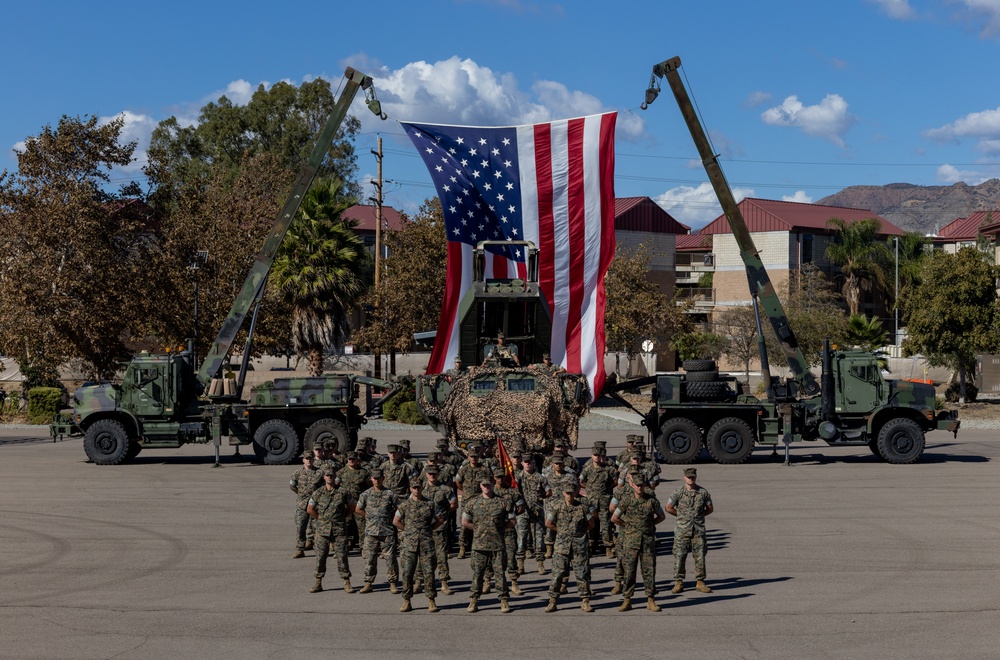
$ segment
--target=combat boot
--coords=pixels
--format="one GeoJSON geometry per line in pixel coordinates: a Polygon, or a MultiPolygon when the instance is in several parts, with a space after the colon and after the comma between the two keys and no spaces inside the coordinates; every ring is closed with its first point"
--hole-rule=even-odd
{"type": "Polygon", "coordinates": [[[464,544],[460,544],[457,556],[457,559],[462,559],[466,558],[466,548],[464,544]]]}
{"type": "Polygon", "coordinates": [[[613,546],[606,546],[605,551],[606,549],[606,557],[609,558],[614,558],[615,556],[615,552],[613,546]]]}
{"type": "Polygon", "coordinates": [[[632,609],[631,602],[630,598],[625,598],[622,603],[618,608],[618,611],[623,612],[629,611],[632,609]]]}
{"type": "Polygon", "coordinates": [[[540,575],[545,575],[547,572],[545,568],[543,559],[537,559],[537,573],[540,575]]]}
{"type": "Polygon", "coordinates": [[[478,602],[476,598],[472,598],[468,607],[467,610],[468,613],[474,613],[478,612],[478,602]]]}
{"type": "Polygon", "coordinates": [[[525,561],[524,557],[518,557],[516,561],[517,563],[517,570],[519,575],[523,575],[525,571],[525,561]]]}
{"type": "Polygon", "coordinates": [[[553,544],[546,544],[546,548],[544,556],[546,559],[550,559],[552,557],[553,553],[553,544]]]}
{"type": "Polygon", "coordinates": [[[684,588],[682,580],[675,580],[674,586],[671,590],[671,593],[676,594],[683,592],[684,588]]]}
{"type": "Polygon", "coordinates": [[[524,593],[520,588],[516,579],[511,581],[510,588],[511,593],[516,596],[520,596],[524,593]]]}
{"type": "Polygon", "coordinates": [[[583,612],[590,613],[595,611],[590,604],[590,599],[585,597],[582,601],[581,608],[583,612]]]}
{"type": "Polygon", "coordinates": [[[428,599],[428,612],[431,613],[438,612],[439,610],[434,599],[428,599]]]}
{"type": "Polygon", "coordinates": [[[647,597],[647,609],[654,612],[660,612],[661,608],[655,601],[654,597],[647,597]]]}
{"type": "Polygon", "coordinates": [[[441,580],[441,592],[445,595],[450,595],[453,593],[450,588],[447,580],[441,580]]]}
{"type": "Polygon", "coordinates": [[[323,592],[322,582],[322,578],[317,578],[314,584],[310,590],[310,594],[311,593],[323,592]]]}
{"type": "Polygon", "coordinates": [[[621,593],[622,591],[622,585],[621,581],[616,580],[613,588],[611,592],[612,595],[617,595],[621,593]]]}
{"type": "Polygon", "coordinates": [[[492,592],[492,580],[484,580],[484,584],[481,594],[488,594],[492,592]]]}
{"type": "Polygon", "coordinates": [[[399,589],[395,581],[391,579],[388,583],[389,591],[394,594],[395,594],[399,593],[399,589]]]}
{"type": "Polygon", "coordinates": [[[510,613],[511,609],[509,605],[509,602],[507,598],[502,598],[500,601],[500,609],[501,613],[510,613]]]}
{"type": "Polygon", "coordinates": [[[553,597],[550,597],[547,606],[544,611],[547,613],[549,613],[557,611],[557,599],[553,597]]]}
{"type": "Polygon", "coordinates": [[[344,580],[344,591],[347,593],[354,593],[355,590],[351,584],[350,580],[344,580]]]}
{"type": "Polygon", "coordinates": [[[311,550],[315,547],[313,541],[307,540],[304,547],[305,550],[311,550]]]}
{"type": "Polygon", "coordinates": [[[293,555],[291,557],[295,559],[304,557],[304,551],[301,549],[297,549],[293,555]]]}
{"type": "Polygon", "coordinates": [[[364,594],[365,593],[369,593],[373,591],[373,584],[367,581],[359,592],[360,593],[364,594]]]}
{"type": "Polygon", "coordinates": [[[568,581],[568,577],[562,580],[560,584],[559,592],[562,596],[568,594],[568,589],[567,585],[568,581]]]}
{"type": "Polygon", "coordinates": [[[696,591],[703,593],[712,593],[712,589],[705,584],[702,580],[698,580],[695,587],[696,591]]]}
{"type": "Polygon", "coordinates": [[[403,605],[400,609],[400,612],[408,612],[412,611],[411,600],[407,599],[403,601],[403,605]]]}

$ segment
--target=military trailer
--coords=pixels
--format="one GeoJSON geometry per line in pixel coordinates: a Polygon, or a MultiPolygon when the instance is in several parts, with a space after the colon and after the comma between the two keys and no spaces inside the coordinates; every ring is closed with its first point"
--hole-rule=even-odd
{"type": "MultiPolygon", "coordinates": [[[[936,410],[935,389],[927,384],[884,379],[874,354],[857,348],[837,349],[824,345],[820,383],[812,374],[739,209],[678,72],[679,57],[655,65],[642,110],[655,100],[660,90],[659,79],[667,78],[739,247],[744,262],[757,323],[759,354],[767,395],[764,401],[734,386],[734,379],[720,378],[713,360],[686,360],[683,374],[655,376],[654,403],[643,419],[660,454],[668,463],[689,463],[697,458],[703,446],[718,463],[741,463],[746,461],[756,443],[775,446],[784,443],[788,462],[788,447],[792,442],[821,440],[833,445],[865,445],[887,462],[900,464],[916,462],[924,450],[926,432],[938,429],[957,433],[960,424],[955,411],[936,410]],[[762,315],[770,321],[792,375],[789,379],[771,376],[763,335],[762,315]]],[[[634,381],[605,389],[611,393],[638,384],[634,381]]]]}
{"type": "Polygon", "coordinates": [[[365,414],[376,412],[401,388],[397,382],[350,374],[329,374],[318,377],[276,379],[252,387],[244,400],[243,391],[259,304],[277,251],[332,141],[358,91],[365,90],[370,110],[383,117],[369,77],[348,67],[344,89],[300,173],[209,352],[198,369],[193,341],[186,350],[159,354],[143,353],[134,357],[126,369],[121,383],[84,384],[72,394],[73,412],[59,415],[49,428],[53,437],[82,435],[87,458],[99,465],[113,465],[132,459],[145,448],[174,448],[190,443],[214,443],[217,452],[224,436],[232,446],[252,444],[255,454],[268,464],[287,464],[316,442],[332,441],[343,450],[355,446],[359,427],[367,421],[355,403],[361,384],[387,390],[365,414]],[[233,341],[253,308],[247,343],[237,379],[226,375],[233,341]]]}
{"type": "Polygon", "coordinates": [[[507,448],[550,453],[556,440],[566,440],[574,449],[577,444],[579,418],[588,412],[591,398],[589,384],[584,374],[555,373],[541,364],[543,355],[550,348],[551,316],[538,284],[537,249],[531,241],[502,241],[503,246],[521,246],[527,253],[526,277],[486,278],[485,262],[489,246],[499,242],[481,241],[474,249],[472,283],[459,305],[459,356],[468,369],[419,376],[416,381],[416,399],[418,408],[430,425],[462,450],[473,441],[493,444],[500,438],[507,448]],[[507,358],[492,359],[498,332],[502,332],[521,365],[507,358]]]}

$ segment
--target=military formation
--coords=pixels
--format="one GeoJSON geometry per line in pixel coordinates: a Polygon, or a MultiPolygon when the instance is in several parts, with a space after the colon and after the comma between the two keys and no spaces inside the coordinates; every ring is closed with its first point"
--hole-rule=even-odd
{"type": "Polygon", "coordinates": [[[518,581],[532,559],[538,575],[550,575],[546,612],[556,612],[560,597],[567,596],[570,573],[574,577],[580,609],[592,613],[591,558],[600,553],[615,560],[613,595],[621,595],[620,611],[630,611],[640,573],[648,611],[662,611],[656,600],[656,527],[670,515],[676,518],[672,552],[674,559],[674,595],[683,592],[688,554],[693,558],[696,590],[707,594],[705,556],[707,551],[705,517],[715,511],[709,492],[698,484],[695,467],[683,470],[683,482],[661,506],[655,492],[661,481],[659,464],[646,453],[643,435],[628,435],[625,450],[610,460],[604,442],[596,442],[584,464],[568,453],[568,443],[557,443],[551,457],[513,451],[506,461],[492,456],[493,448],[474,444],[461,453],[452,451],[443,437],[424,461],[410,455],[410,441],[402,440],[386,447],[387,456],[379,453],[375,438],[361,438],[356,449],[341,456],[330,442],[302,454],[302,466],[290,477],[290,489],[296,494],[294,559],[315,550],[315,580],[310,592],[322,592],[329,554],[334,555],[345,593],[371,593],[382,564],[390,592],[402,595],[401,612],[412,612],[414,594],[424,594],[429,612],[438,612],[437,594],[453,595],[449,562],[457,545],[456,559],[469,559],[472,574],[467,612],[478,612],[480,598],[496,589],[502,614],[512,611],[511,598],[523,595],[518,581]],[[353,585],[348,554],[358,549],[365,571],[359,590],[353,585]]]}

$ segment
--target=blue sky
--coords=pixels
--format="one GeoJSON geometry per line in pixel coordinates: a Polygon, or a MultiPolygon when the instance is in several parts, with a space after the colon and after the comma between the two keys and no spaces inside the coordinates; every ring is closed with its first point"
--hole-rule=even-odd
{"type": "Polygon", "coordinates": [[[337,82],[347,64],[371,74],[390,121],[378,122],[358,103],[364,133],[357,144],[362,175],[375,175],[375,159],[370,153],[378,136],[383,137],[386,203],[412,213],[434,190],[419,158],[395,120],[509,126],[618,109],[616,194],[651,196],[680,221],[698,228],[720,213],[671,94],[666,90],[645,113],[639,109],[653,64],[680,55],[684,72],[736,196],[814,201],[852,185],[977,183],[1000,175],[1000,97],[996,73],[1000,59],[1000,0],[873,0],[732,2],[481,0],[382,1],[373,3],[301,2],[285,6],[272,2],[79,3],[38,0],[30,3],[5,3],[0,12],[4,99],[0,105],[0,168],[16,169],[16,145],[66,114],[110,118],[126,112],[127,138],[139,140],[139,161],[114,179],[141,181],[143,150],[156,123],[173,115],[193,122],[201,105],[224,94],[243,103],[258,85],[325,77],[337,82]]]}

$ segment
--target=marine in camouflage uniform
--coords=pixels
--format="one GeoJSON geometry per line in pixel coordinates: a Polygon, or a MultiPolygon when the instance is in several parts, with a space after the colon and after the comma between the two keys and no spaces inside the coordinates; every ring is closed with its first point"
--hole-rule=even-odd
{"type": "Polygon", "coordinates": [[[556,612],[556,601],[568,576],[569,568],[572,564],[576,580],[578,592],[582,600],[582,609],[586,612],[593,612],[590,602],[590,574],[589,531],[594,525],[594,512],[592,503],[578,497],[576,486],[567,483],[562,489],[562,500],[553,504],[546,516],[546,527],[556,532],[553,554],[553,573],[549,591],[549,602],[545,612],[556,612]]]}
{"type": "Polygon", "coordinates": [[[307,506],[311,495],[323,482],[323,473],[314,467],[314,458],[311,450],[302,454],[303,467],[294,472],[289,483],[290,490],[296,494],[295,523],[296,527],[296,550],[292,558],[300,558],[304,556],[304,550],[312,547],[314,541],[310,524],[311,519],[307,512],[307,506]]]}
{"type": "Polygon", "coordinates": [[[560,373],[566,372],[566,369],[561,366],[562,365],[552,363],[550,353],[542,353],[542,362],[538,364],[533,364],[530,368],[538,371],[546,375],[553,376],[560,373]]]}
{"type": "Polygon", "coordinates": [[[373,591],[373,583],[377,573],[377,561],[381,555],[387,566],[387,575],[391,593],[397,593],[396,581],[398,577],[398,548],[395,528],[392,523],[393,517],[398,504],[398,498],[393,491],[385,487],[381,470],[374,470],[371,477],[372,487],[361,493],[355,509],[366,518],[365,535],[363,553],[366,563],[364,579],[365,584],[360,593],[367,593],[373,591]]]}
{"type": "Polygon", "coordinates": [[[564,469],[578,476],[580,469],[579,461],[574,457],[568,454],[569,447],[564,440],[560,439],[555,441],[553,454],[545,458],[542,469],[543,474],[550,476],[552,472],[551,464],[556,457],[562,458],[564,469]]]}
{"type": "MultiPolygon", "coordinates": [[[[337,481],[340,487],[351,494],[356,502],[361,493],[371,485],[370,480],[371,474],[370,470],[362,465],[359,455],[354,451],[346,452],[347,465],[337,471],[337,481]]],[[[350,537],[356,540],[359,547],[363,546],[366,520],[364,516],[355,512],[349,522],[349,529],[350,537]]]]}
{"type": "Polygon", "coordinates": [[[476,498],[465,507],[462,518],[463,527],[472,531],[471,557],[472,579],[468,611],[472,613],[478,611],[478,600],[483,590],[484,577],[487,565],[492,565],[499,584],[498,592],[500,597],[501,611],[505,613],[510,612],[508,587],[503,568],[503,557],[505,553],[504,534],[505,529],[514,525],[515,516],[510,504],[504,499],[495,495],[492,477],[480,479],[481,496],[476,498]]]}
{"type": "MultiPolygon", "coordinates": [[[[516,563],[517,541],[516,521],[514,526],[509,527],[504,530],[504,541],[505,545],[504,560],[505,569],[510,585],[510,592],[519,597],[522,593],[517,581],[520,574],[516,563]]],[[[494,491],[496,495],[507,500],[514,512],[515,518],[525,511],[525,502],[521,495],[520,491],[511,487],[509,478],[503,468],[498,467],[493,469],[494,491]]],[[[493,577],[493,570],[488,567],[486,575],[487,584],[493,577]]]]}
{"type": "Polygon", "coordinates": [[[622,450],[616,457],[616,464],[620,467],[627,467],[629,463],[629,457],[635,447],[641,447],[645,448],[645,441],[642,435],[636,434],[630,434],[626,436],[626,449],[622,450]]]}
{"type": "Polygon", "coordinates": [[[316,581],[310,592],[322,592],[322,580],[325,576],[327,559],[332,544],[339,572],[344,582],[344,590],[349,593],[355,591],[350,583],[351,575],[348,562],[348,538],[347,521],[354,515],[355,501],[352,495],[341,487],[336,486],[336,476],[328,469],[324,474],[324,485],[313,492],[308,502],[307,513],[316,521],[316,581]]]}
{"type": "MultiPolygon", "coordinates": [[[[457,510],[458,506],[457,499],[452,486],[439,483],[439,467],[435,465],[429,465],[425,470],[424,476],[425,480],[424,496],[434,501],[445,514],[446,520],[450,518],[449,513],[457,510]]],[[[446,596],[452,593],[448,584],[450,580],[449,549],[451,539],[449,527],[447,523],[434,530],[433,535],[437,560],[438,577],[441,581],[441,590],[446,596]]]]}
{"type": "Polygon", "coordinates": [[[644,476],[648,487],[654,489],[659,485],[660,481],[658,466],[654,466],[655,462],[646,459],[645,449],[640,446],[633,449],[629,456],[628,462],[619,469],[618,481],[618,485],[623,485],[627,483],[626,476],[628,472],[634,469],[640,470],[644,476]]]}
{"type": "MultiPolygon", "coordinates": [[[[614,586],[611,592],[614,595],[620,594],[622,590],[622,586],[624,578],[624,572],[621,547],[622,537],[619,531],[615,536],[615,553],[614,586]]],[[[618,506],[623,500],[632,496],[633,491],[630,477],[627,484],[617,486],[612,492],[612,496],[608,511],[613,515],[618,506]]],[[[636,477],[642,477],[641,472],[636,471],[636,477]]]]}
{"type": "Polygon", "coordinates": [[[527,454],[522,457],[522,470],[515,475],[525,506],[524,512],[517,517],[516,527],[518,543],[516,554],[519,566],[523,567],[529,547],[533,547],[539,575],[545,575],[544,561],[545,555],[544,539],[545,535],[545,520],[544,505],[546,498],[551,497],[551,490],[547,479],[537,469],[535,458],[532,454],[527,454]]]}
{"type": "Polygon", "coordinates": [[[417,458],[411,455],[411,442],[407,439],[403,439],[398,441],[401,452],[403,462],[407,463],[411,468],[413,478],[422,476],[423,467],[423,463],[417,458]]]}
{"type": "Polygon", "coordinates": [[[401,567],[404,604],[400,611],[405,612],[412,611],[411,601],[414,590],[414,578],[418,571],[425,577],[423,590],[428,599],[428,612],[438,611],[435,601],[437,595],[434,576],[436,569],[436,556],[433,531],[443,525],[445,512],[432,500],[423,495],[423,482],[415,479],[410,485],[410,497],[400,502],[394,516],[393,525],[400,530],[401,567]]]}
{"type": "Polygon", "coordinates": [[[666,512],[676,517],[673,547],[675,584],[671,593],[680,593],[683,589],[683,581],[685,576],[686,558],[689,553],[693,556],[695,568],[696,591],[710,594],[711,590],[704,582],[706,577],[705,558],[707,550],[705,516],[715,512],[711,497],[707,490],[696,483],[697,473],[696,468],[686,468],[684,472],[685,486],[674,492],[667,501],[666,512]]]}
{"type": "MultiPolygon", "coordinates": [[[[565,468],[564,458],[557,454],[548,458],[551,471],[547,474],[543,471],[550,485],[552,496],[545,501],[545,511],[546,519],[552,505],[557,501],[561,501],[561,493],[567,484],[578,485],[577,476],[572,472],[565,468]]],[[[545,557],[552,557],[552,549],[555,539],[555,531],[547,527],[545,538],[546,550],[545,557]]]]}
{"type": "Polygon", "coordinates": [[[623,498],[618,504],[612,517],[612,523],[621,526],[621,552],[624,575],[623,604],[618,609],[625,612],[631,609],[631,600],[635,592],[637,565],[641,564],[641,568],[647,602],[647,610],[660,611],[660,606],[655,603],[656,588],[655,577],[656,558],[655,551],[655,526],[665,519],[666,515],[656,496],[648,492],[642,474],[634,471],[628,475],[632,481],[633,493],[631,497],[623,498]]]}
{"type": "Polygon", "coordinates": [[[492,348],[491,353],[483,360],[483,366],[490,366],[497,365],[502,367],[513,366],[519,366],[520,364],[516,349],[512,346],[506,345],[505,340],[506,338],[504,332],[499,332],[497,336],[497,342],[492,348]]]}
{"type": "Polygon", "coordinates": [[[403,460],[403,454],[401,448],[398,444],[391,444],[387,447],[389,458],[381,464],[381,468],[385,481],[386,488],[393,490],[400,499],[407,497],[411,478],[416,478],[410,465],[403,460]]]}
{"type": "Polygon", "coordinates": [[[606,556],[612,557],[614,553],[614,535],[610,519],[611,515],[609,509],[613,490],[617,484],[617,472],[615,467],[607,464],[605,449],[595,448],[590,461],[585,465],[580,474],[580,483],[586,490],[586,495],[592,502],[596,508],[596,523],[591,531],[592,545],[596,551],[598,541],[602,542],[605,549],[606,556]]]}
{"type": "MultiPolygon", "coordinates": [[[[478,445],[474,445],[470,450],[470,459],[460,467],[455,477],[455,482],[459,489],[459,501],[463,514],[469,509],[481,493],[479,484],[484,478],[492,483],[492,470],[481,462],[477,449],[478,445]]],[[[460,529],[458,558],[464,558],[471,542],[472,534],[470,530],[464,526],[460,529]]]]}

